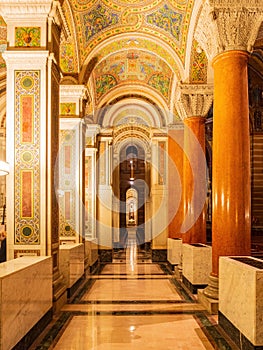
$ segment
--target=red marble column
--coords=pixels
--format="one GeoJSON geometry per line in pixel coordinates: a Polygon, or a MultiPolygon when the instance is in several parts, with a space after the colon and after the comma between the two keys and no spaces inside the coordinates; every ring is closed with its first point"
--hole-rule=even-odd
{"type": "Polygon", "coordinates": [[[250,231],[250,158],[249,121],[248,98],[248,81],[247,70],[248,54],[244,51],[229,51],[220,54],[213,59],[214,75],[214,106],[213,129],[213,160],[212,193],[213,206],[212,221],[213,263],[212,276],[218,277],[219,256],[244,255],[250,255],[251,244],[250,231]]]}
{"type": "Polygon", "coordinates": [[[175,129],[169,130],[168,135],[168,152],[169,156],[168,167],[168,186],[169,190],[168,195],[168,211],[169,233],[169,238],[182,238],[181,230],[181,226],[184,219],[184,215],[182,195],[183,191],[183,139],[184,137],[183,128],[179,129],[175,129]]]}
{"type": "Polygon", "coordinates": [[[206,179],[205,146],[205,117],[193,116],[195,117],[188,117],[184,119],[185,128],[184,135],[184,151],[185,149],[184,163],[184,216],[186,220],[186,232],[182,234],[183,242],[186,243],[206,243],[206,204],[205,200],[206,196],[206,179]]]}

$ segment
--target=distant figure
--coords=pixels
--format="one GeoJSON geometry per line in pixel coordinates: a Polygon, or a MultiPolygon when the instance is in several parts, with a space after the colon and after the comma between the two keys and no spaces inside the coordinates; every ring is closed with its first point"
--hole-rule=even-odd
{"type": "Polygon", "coordinates": [[[0,255],[0,263],[5,262],[6,260],[6,231],[3,231],[0,238],[1,242],[0,255]]]}

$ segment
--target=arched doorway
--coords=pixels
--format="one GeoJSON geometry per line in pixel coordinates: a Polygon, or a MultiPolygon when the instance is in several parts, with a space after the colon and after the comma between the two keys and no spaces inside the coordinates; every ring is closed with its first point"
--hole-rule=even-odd
{"type": "Polygon", "coordinates": [[[123,144],[119,151],[119,163],[114,172],[114,177],[118,179],[113,187],[115,188],[115,197],[118,196],[119,208],[119,241],[114,241],[113,259],[125,260],[125,249],[127,248],[129,236],[128,234],[132,232],[136,241],[136,244],[138,252],[137,256],[139,260],[151,259],[151,255],[150,244],[145,242],[146,205],[147,198],[149,194],[149,177],[147,173],[149,168],[147,165],[146,156],[144,148],[140,141],[131,135],[127,135],[127,139],[123,144]]]}

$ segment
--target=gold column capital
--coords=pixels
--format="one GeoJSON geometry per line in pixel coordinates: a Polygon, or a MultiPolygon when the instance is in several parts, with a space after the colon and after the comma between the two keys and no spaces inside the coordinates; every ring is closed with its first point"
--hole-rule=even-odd
{"type": "Polygon", "coordinates": [[[263,4],[261,0],[206,0],[204,4],[198,20],[196,30],[194,34],[195,38],[206,53],[207,57],[211,60],[217,55],[225,51],[236,50],[251,51],[255,42],[259,28],[263,20],[263,4]]]}
{"type": "Polygon", "coordinates": [[[179,111],[180,109],[181,118],[184,119],[191,117],[205,117],[208,112],[213,100],[213,85],[209,84],[189,84],[179,83],[177,88],[179,89],[177,93],[178,97],[178,101],[177,103],[179,111]]]}

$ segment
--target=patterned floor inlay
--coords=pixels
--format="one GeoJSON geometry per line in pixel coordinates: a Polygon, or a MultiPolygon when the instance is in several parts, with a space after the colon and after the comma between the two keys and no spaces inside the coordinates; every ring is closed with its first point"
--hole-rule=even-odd
{"type": "Polygon", "coordinates": [[[50,326],[31,350],[156,350],[211,350],[215,349],[224,350],[237,350],[229,340],[223,335],[218,326],[216,317],[208,315],[201,304],[197,303],[196,298],[182,285],[181,281],[175,278],[165,264],[136,264],[136,271],[132,271],[124,264],[104,264],[98,268],[97,272],[85,283],[75,296],[73,300],[62,308],[60,316],[50,326]]]}

